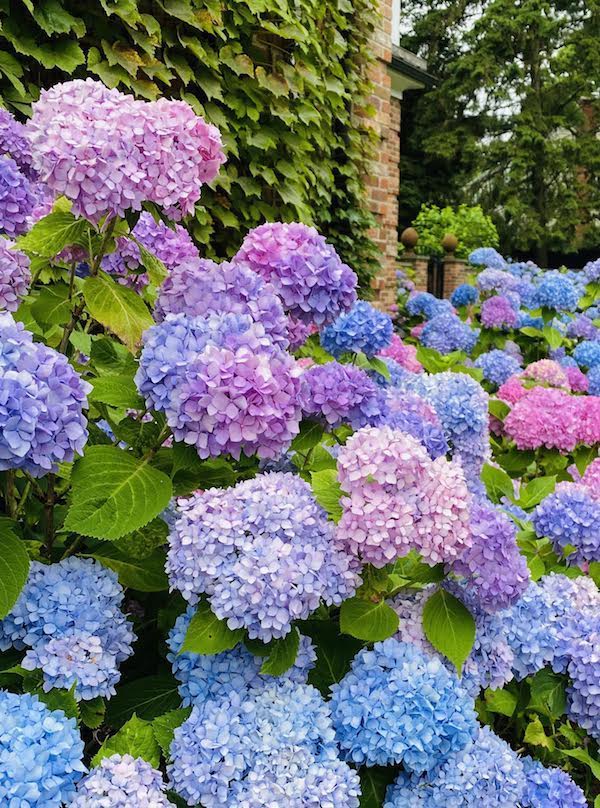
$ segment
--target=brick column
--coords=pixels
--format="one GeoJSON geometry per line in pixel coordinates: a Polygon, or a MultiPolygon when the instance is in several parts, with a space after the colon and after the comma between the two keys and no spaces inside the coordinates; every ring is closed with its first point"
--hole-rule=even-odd
{"type": "Polygon", "coordinates": [[[468,273],[467,268],[467,264],[463,259],[458,259],[452,255],[444,257],[444,285],[443,294],[444,298],[449,298],[454,290],[460,285],[466,282],[468,273]]]}

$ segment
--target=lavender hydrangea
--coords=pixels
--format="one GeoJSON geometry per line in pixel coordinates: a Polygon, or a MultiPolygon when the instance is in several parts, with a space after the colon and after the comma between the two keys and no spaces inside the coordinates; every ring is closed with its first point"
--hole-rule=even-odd
{"type": "Polygon", "coordinates": [[[79,782],[75,799],[69,803],[69,808],[135,808],[168,808],[173,804],[167,799],[161,773],[155,769],[146,761],[141,758],[135,758],[128,754],[115,754],[111,756],[103,758],[97,766],[79,782]]]}
{"type": "Polygon", "coordinates": [[[597,260],[587,262],[583,268],[583,273],[587,282],[587,283],[591,283],[596,282],[600,280],[600,259],[595,259],[597,260]]]}
{"type": "Polygon", "coordinates": [[[483,302],[480,314],[482,324],[485,328],[509,330],[520,326],[520,315],[506,295],[494,295],[483,302]]]}
{"type": "Polygon", "coordinates": [[[449,672],[437,658],[429,657],[415,646],[391,638],[360,651],[354,659],[350,670],[341,681],[332,686],[331,711],[337,739],[344,756],[354,763],[372,765],[402,764],[408,771],[421,772],[430,770],[464,747],[476,736],[477,724],[472,701],[460,684],[458,678],[449,672]]]}
{"type": "Polygon", "coordinates": [[[567,690],[567,714],[577,724],[588,731],[593,738],[600,741],[600,663],[600,628],[599,609],[597,605],[591,619],[583,619],[580,623],[578,636],[571,640],[568,647],[568,662],[567,671],[571,682],[567,690]]]}
{"type": "Polygon", "coordinates": [[[580,314],[567,324],[567,336],[574,339],[596,340],[600,333],[600,329],[597,328],[589,317],[584,314],[580,314]]]}
{"type": "Polygon", "coordinates": [[[468,259],[470,264],[488,267],[501,270],[507,269],[507,263],[503,257],[493,248],[489,247],[482,247],[476,249],[469,254],[468,259]]]}
{"type": "Polygon", "coordinates": [[[521,370],[521,365],[519,360],[505,350],[494,349],[479,355],[474,363],[475,367],[479,368],[483,371],[484,379],[493,384],[499,386],[521,370]]]}
{"type": "Polygon", "coordinates": [[[420,339],[424,346],[434,349],[443,354],[447,354],[456,351],[471,352],[476,344],[479,332],[473,329],[454,314],[437,315],[430,319],[422,330],[420,339]]]}
{"type": "Polygon", "coordinates": [[[425,320],[429,320],[434,317],[453,313],[453,309],[452,305],[449,301],[437,298],[429,292],[418,292],[409,298],[406,305],[407,311],[410,316],[422,316],[425,320]]]}
{"type": "Polygon", "coordinates": [[[526,779],[525,790],[520,802],[523,808],[586,808],[588,803],[583,792],[566,772],[554,767],[546,768],[540,762],[528,757],[523,757],[522,762],[526,779]]]}
{"type": "Polygon", "coordinates": [[[589,370],[587,375],[588,389],[588,393],[593,396],[597,396],[600,397],[600,364],[599,364],[589,370]]]}
{"type": "Polygon", "coordinates": [[[146,331],[136,382],[149,407],[164,412],[176,439],[195,446],[201,458],[229,453],[238,459],[243,450],[248,456],[255,453],[264,458],[275,457],[287,448],[299,430],[301,412],[298,400],[301,370],[292,357],[272,342],[262,326],[247,315],[225,314],[190,318],[179,314],[168,315],[164,321],[146,331]]]}
{"type": "Polygon", "coordinates": [[[347,352],[362,352],[369,357],[374,356],[391,343],[393,332],[393,324],[390,316],[378,310],[373,306],[365,301],[359,301],[347,314],[343,314],[334,322],[322,330],[320,337],[323,348],[336,358],[347,352]]]}
{"type": "Polygon", "coordinates": [[[449,450],[448,444],[438,416],[430,405],[417,395],[392,388],[388,390],[384,416],[384,423],[392,428],[406,433],[417,439],[425,448],[431,459],[435,459],[446,455],[449,450]]]}
{"type": "Polygon", "coordinates": [[[75,371],[64,355],[43,344],[33,342],[31,333],[15,322],[9,313],[0,312],[0,470],[21,468],[37,477],[56,470],[58,462],[71,462],[76,454],[81,454],[88,437],[83,409],[87,408],[87,394],[93,389],[75,371]]]}
{"type": "Polygon", "coordinates": [[[6,239],[0,239],[0,310],[12,312],[16,311],[22,299],[27,295],[31,279],[29,258],[22,252],[17,249],[15,243],[6,239]]]}
{"type": "Polygon", "coordinates": [[[557,311],[575,311],[580,295],[571,279],[556,271],[550,271],[542,274],[537,284],[536,292],[535,296],[536,308],[542,307],[557,311]]]}
{"type": "Polygon", "coordinates": [[[167,314],[183,313],[191,317],[230,313],[250,316],[255,322],[261,324],[274,343],[279,344],[284,348],[288,347],[289,322],[284,313],[281,303],[272,286],[245,265],[224,262],[219,265],[207,259],[187,260],[171,270],[160,289],[155,311],[158,320],[163,320],[167,314]]]}
{"type": "Polygon", "coordinates": [[[505,294],[518,291],[522,284],[521,280],[505,270],[490,267],[485,269],[478,275],[476,280],[477,288],[483,293],[495,292],[499,294],[505,294]]]}
{"type": "Polygon", "coordinates": [[[587,368],[591,369],[600,365],[600,341],[588,340],[584,340],[577,345],[573,352],[573,356],[580,368],[587,368]]]}
{"type": "Polygon", "coordinates": [[[537,536],[550,538],[559,557],[566,552],[568,563],[580,564],[587,561],[600,561],[600,537],[597,526],[600,522],[600,503],[594,499],[586,486],[575,483],[561,482],[556,487],[555,491],[544,499],[535,509],[532,520],[537,536]]]}
{"type": "Polygon", "coordinates": [[[475,304],[478,300],[479,296],[477,288],[470,284],[460,284],[453,292],[450,298],[450,303],[457,308],[475,304]]]}
{"type": "MultiPolygon", "coordinates": [[[[234,649],[213,655],[205,655],[181,651],[187,630],[196,609],[191,605],[184,614],[179,616],[167,639],[170,652],[167,657],[172,666],[174,676],[180,682],[179,693],[185,706],[225,697],[231,692],[241,693],[250,688],[259,686],[268,681],[270,677],[259,673],[264,660],[260,656],[254,655],[239,643],[234,649]]],[[[300,683],[305,683],[316,661],[316,652],[310,640],[306,636],[301,636],[297,657],[293,666],[284,674],[284,678],[300,683]]]]}
{"type": "Polygon", "coordinates": [[[344,312],[349,310],[356,301],[357,276],[339,257],[335,250],[314,228],[298,223],[267,223],[255,228],[248,233],[233,261],[247,265],[272,285],[282,301],[284,307],[295,319],[320,326],[332,322],[344,312]]]}
{"type": "Polygon", "coordinates": [[[62,710],[51,710],[34,695],[26,693],[21,695],[0,691],[0,724],[2,728],[2,750],[0,756],[0,803],[6,806],[26,806],[30,808],[60,808],[64,803],[68,803],[75,793],[75,785],[85,770],[82,760],[84,747],[74,718],[67,718],[62,710]]]}
{"type": "Polygon", "coordinates": [[[29,180],[19,169],[15,161],[10,157],[0,155],[0,234],[6,234],[11,237],[23,234],[29,228],[29,220],[36,204],[36,197],[29,180]]]}
{"type": "Polygon", "coordinates": [[[335,361],[322,365],[316,365],[305,371],[302,377],[301,404],[304,416],[322,421],[328,429],[333,429],[346,422],[355,430],[367,425],[376,425],[382,422],[386,407],[386,393],[362,369],[349,365],[342,365],[335,361]]]}
{"type": "Polygon", "coordinates": [[[339,604],[354,593],[357,578],[352,559],[333,543],[333,527],[322,508],[317,504],[307,483],[294,474],[268,473],[240,483],[229,489],[209,489],[179,503],[180,516],[169,536],[169,548],[166,568],[173,588],[177,588],[188,602],[195,604],[202,593],[206,593],[213,612],[233,629],[246,628],[251,638],[259,638],[265,642],[288,634],[293,620],[306,618],[321,602],[339,604]]]}
{"type": "Polygon", "coordinates": [[[18,167],[28,178],[32,179],[31,164],[31,147],[27,135],[26,129],[24,125],[17,121],[11,113],[4,109],[0,109],[0,155],[7,155],[14,160],[18,167]]]}

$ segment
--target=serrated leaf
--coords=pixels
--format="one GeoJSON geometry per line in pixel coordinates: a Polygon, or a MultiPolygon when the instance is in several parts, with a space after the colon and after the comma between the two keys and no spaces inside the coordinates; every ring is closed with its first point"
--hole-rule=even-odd
{"type": "Polygon", "coordinates": [[[510,408],[507,403],[498,399],[490,399],[488,405],[490,413],[499,420],[503,421],[506,416],[510,412],[510,408]]]}
{"type": "Polygon", "coordinates": [[[181,699],[178,693],[178,683],[171,675],[161,674],[134,680],[117,688],[117,693],[107,704],[106,722],[113,727],[119,727],[135,714],[147,721],[151,721],[165,712],[180,707],[181,699]]]}
{"type": "Polygon", "coordinates": [[[438,589],[426,602],[423,611],[423,629],[428,640],[436,649],[452,662],[460,674],[463,665],[472,650],[475,638],[475,622],[471,614],[461,601],[443,589],[438,589]]]}
{"type": "Polygon", "coordinates": [[[86,278],[83,285],[83,294],[90,313],[93,318],[113,332],[134,352],[139,344],[143,333],[146,329],[153,325],[153,319],[147,307],[139,296],[132,290],[118,283],[102,272],[98,276],[86,278]]]}
{"type": "Polygon", "coordinates": [[[375,767],[362,767],[360,773],[361,789],[360,808],[381,808],[385,801],[385,797],[388,786],[393,782],[396,777],[396,772],[390,767],[373,766],[375,767]]]}
{"type": "Polygon", "coordinates": [[[543,329],[542,333],[545,339],[549,346],[553,350],[557,350],[563,343],[563,337],[560,332],[556,329],[546,324],[543,329]]]}
{"type": "Polygon", "coordinates": [[[574,749],[570,750],[560,749],[561,753],[579,761],[588,766],[597,780],[600,780],[600,762],[594,758],[584,749],[574,749]]]}
{"type": "Polygon", "coordinates": [[[111,543],[104,543],[90,556],[117,574],[122,587],[133,589],[142,592],[153,592],[164,591],[169,588],[168,578],[165,572],[165,552],[158,548],[143,558],[136,558],[111,543]]]}
{"type": "Polygon", "coordinates": [[[106,740],[92,760],[92,766],[97,766],[103,758],[117,754],[124,755],[128,754],[134,757],[141,758],[150,763],[154,768],[158,768],[160,761],[160,748],[154,734],[151,723],[141,719],[135,715],[114,735],[106,740]]]}
{"type": "Polygon", "coordinates": [[[139,395],[134,380],[130,376],[116,375],[105,375],[91,380],[93,389],[88,398],[92,401],[104,403],[108,405],[122,408],[143,409],[144,405],[143,399],[139,395]]]}
{"type": "Polygon", "coordinates": [[[537,716],[527,725],[524,736],[524,741],[529,744],[546,748],[553,752],[555,745],[554,740],[546,735],[544,728],[539,718],[537,716]]]}
{"type": "Polygon", "coordinates": [[[344,601],[340,609],[340,629],[343,633],[348,634],[358,639],[375,642],[383,640],[393,635],[398,630],[399,620],[397,613],[384,601],[374,602],[355,597],[344,601]]]}
{"type": "Polygon", "coordinates": [[[493,690],[489,688],[485,690],[485,700],[487,708],[489,711],[501,714],[510,717],[513,715],[517,705],[518,697],[511,692],[504,689],[499,689],[493,690]]]}
{"type": "Polygon", "coordinates": [[[116,547],[120,552],[125,554],[130,559],[146,559],[150,557],[156,549],[166,543],[169,531],[168,525],[162,518],[158,517],[147,525],[132,533],[126,535],[120,539],[115,540],[114,544],[106,545],[107,548],[112,547],[116,547]]]}
{"type": "Polygon", "coordinates": [[[155,718],[152,722],[152,726],[155,737],[166,759],[169,755],[169,751],[174,735],[174,731],[188,718],[191,713],[192,708],[188,707],[169,711],[155,718]]]}
{"type": "Polygon", "coordinates": [[[260,673],[266,675],[279,676],[286,672],[295,662],[297,657],[300,639],[300,634],[296,628],[294,628],[283,638],[274,640],[269,647],[269,652],[267,657],[260,669],[260,673]]]}
{"type": "Polygon", "coordinates": [[[87,236],[92,228],[89,222],[84,219],[78,219],[68,212],[53,212],[36,222],[28,233],[17,240],[18,247],[29,255],[36,255],[48,259],[53,258],[68,246],[74,245],[87,246],[87,236]]]}
{"type": "Polygon", "coordinates": [[[488,496],[493,502],[497,503],[501,501],[502,496],[506,496],[510,500],[514,500],[514,486],[512,480],[504,470],[486,463],[483,467],[481,474],[481,479],[485,485],[488,496]]]}
{"type": "Polygon", "coordinates": [[[140,256],[140,262],[146,271],[150,281],[155,287],[159,287],[168,275],[168,270],[163,262],[136,239],[133,239],[139,248],[140,256]]]}
{"type": "Polygon", "coordinates": [[[528,708],[547,716],[552,720],[557,720],[566,710],[566,682],[564,677],[548,669],[544,668],[530,678],[530,700],[528,708]]]}
{"type": "Polygon", "coordinates": [[[104,720],[106,709],[106,703],[102,697],[97,697],[91,700],[81,701],[79,705],[81,720],[84,725],[91,729],[96,729],[100,727],[104,720]]]}
{"type": "Polygon", "coordinates": [[[67,323],[71,317],[72,302],[69,298],[69,287],[63,283],[58,283],[41,288],[31,307],[31,312],[38,323],[42,323],[50,325],[61,325],[67,323]]]}
{"type": "Polygon", "coordinates": [[[337,469],[325,469],[317,472],[311,472],[311,486],[315,497],[318,502],[335,522],[339,521],[343,512],[340,502],[340,498],[344,493],[337,478],[337,469]]]}
{"type": "Polygon", "coordinates": [[[534,479],[525,485],[521,487],[518,505],[526,510],[533,508],[538,504],[547,496],[553,492],[556,486],[556,476],[547,476],[534,479]]]}
{"type": "Polygon", "coordinates": [[[187,651],[199,654],[214,654],[234,648],[241,640],[244,633],[242,629],[230,630],[225,621],[220,619],[215,616],[207,602],[203,601],[198,606],[190,622],[180,653],[187,651]]]}
{"type": "Polygon", "coordinates": [[[88,448],[84,456],[75,463],[72,474],[72,500],[62,529],[97,538],[117,539],[146,525],[167,507],[172,495],[172,485],[168,477],[148,464],[113,446],[93,446],[88,448]]]}
{"type": "Polygon", "coordinates": [[[321,440],[324,434],[324,430],[321,424],[316,421],[305,419],[301,422],[299,434],[294,439],[291,446],[292,450],[298,452],[305,453],[316,446],[321,440]]]}
{"type": "Polygon", "coordinates": [[[107,337],[93,340],[89,354],[91,362],[98,373],[106,373],[114,375],[119,375],[128,374],[133,377],[137,369],[137,363],[125,346],[111,338],[107,337]]]}
{"type": "Polygon", "coordinates": [[[74,685],[70,690],[62,689],[52,689],[46,692],[41,688],[35,691],[40,701],[46,704],[50,710],[61,710],[69,718],[79,718],[79,705],[75,698],[74,693],[74,685]]]}
{"type": "Polygon", "coordinates": [[[348,671],[355,655],[363,646],[362,642],[350,636],[341,634],[337,625],[329,620],[321,620],[312,619],[302,622],[301,629],[302,633],[310,637],[315,647],[317,655],[316,664],[309,674],[309,682],[319,689],[322,694],[329,695],[329,688],[333,683],[341,681],[348,671]]]}
{"type": "Polygon", "coordinates": [[[18,598],[28,578],[30,562],[26,547],[19,537],[15,534],[15,525],[11,520],[0,517],[0,618],[4,618],[11,610],[18,598]]]}

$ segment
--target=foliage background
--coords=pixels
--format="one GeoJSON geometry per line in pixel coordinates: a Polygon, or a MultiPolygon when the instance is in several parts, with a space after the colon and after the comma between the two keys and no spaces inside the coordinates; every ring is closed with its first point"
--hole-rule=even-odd
{"type": "Polygon", "coordinates": [[[229,160],[212,187],[208,188],[189,228],[208,256],[231,257],[247,231],[264,220],[299,220],[316,225],[358,273],[364,289],[377,267],[376,248],[366,234],[372,221],[364,200],[362,179],[373,142],[368,124],[354,113],[365,106],[368,93],[368,42],[376,17],[374,0],[195,0],[93,0],[83,3],[72,0],[0,0],[0,99],[5,106],[24,117],[41,89],[70,78],[98,77],[106,84],[151,100],[162,95],[185,99],[199,113],[222,130],[229,160]]]}

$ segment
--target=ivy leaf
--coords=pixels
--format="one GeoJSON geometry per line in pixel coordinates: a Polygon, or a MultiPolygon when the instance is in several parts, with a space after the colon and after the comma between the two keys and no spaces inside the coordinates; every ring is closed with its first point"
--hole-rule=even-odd
{"type": "Polygon", "coordinates": [[[106,703],[102,697],[97,697],[90,700],[82,700],[79,705],[81,720],[84,725],[91,729],[96,729],[100,727],[104,720],[106,709],[106,703]]]}
{"type": "Polygon", "coordinates": [[[66,247],[76,244],[82,246],[87,246],[87,234],[92,231],[92,227],[86,219],[77,219],[71,212],[53,212],[41,219],[24,235],[17,240],[18,247],[29,255],[34,255],[49,259],[54,258],[66,247]]]}
{"type": "Polygon", "coordinates": [[[192,707],[171,710],[157,717],[152,721],[152,728],[156,739],[166,759],[169,755],[169,751],[174,735],[174,731],[188,718],[191,713],[192,707]]]}
{"type": "Polygon", "coordinates": [[[426,637],[432,645],[454,664],[460,676],[463,665],[470,653],[475,639],[475,622],[470,612],[459,600],[444,589],[438,589],[426,602],[423,611],[423,626],[426,637]]]}
{"type": "Polygon", "coordinates": [[[296,628],[293,628],[285,637],[275,640],[270,644],[268,656],[260,669],[260,673],[275,676],[279,676],[286,672],[295,662],[297,657],[300,639],[300,634],[296,628]]]}
{"type": "Polygon", "coordinates": [[[165,570],[165,552],[159,548],[142,558],[136,558],[111,543],[104,543],[90,556],[103,565],[117,573],[119,581],[123,587],[132,589],[142,592],[154,592],[165,591],[170,587],[165,570]]]}
{"type": "Polygon", "coordinates": [[[0,517],[0,618],[4,618],[11,610],[19,596],[28,578],[30,561],[25,545],[16,534],[14,529],[15,525],[11,520],[0,517]]]}
{"type": "Polygon", "coordinates": [[[544,668],[530,678],[530,700],[528,708],[545,715],[552,720],[557,720],[566,710],[566,682],[564,677],[548,669],[544,668]]]}
{"type": "Polygon", "coordinates": [[[165,712],[180,707],[181,700],[178,691],[178,682],[169,674],[158,674],[134,680],[118,688],[115,696],[108,702],[106,720],[110,726],[118,728],[135,715],[147,721],[151,721],[165,712]]]}
{"type": "Polygon", "coordinates": [[[117,539],[142,527],[153,519],[168,506],[172,493],[172,485],[168,477],[148,464],[113,446],[92,446],[87,449],[85,456],[75,463],[72,474],[72,501],[64,523],[64,530],[96,538],[117,539]]]}
{"type": "Polygon", "coordinates": [[[31,306],[31,312],[38,323],[42,323],[50,325],[61,325],[69,321],[71,314],[72,303],[69,299],[69,287],[63,283],[57,283],[42,288],[31,306]]]}
{"type": "Polygon", "coordinates": [[[140,719],[134,714],[130,720],[114,735],[106,740],[92,760],[92,766],[97,766],[103,758],[117,754],[124,755],[128,754],[134,757],[142,758],[151,764],[153,768],[158,768],[160,761],[160,748],[154,734],[151,723],[140,719]]]}
{"type": "Polygon", "coordinates": [[[489,688],[485,690],[485,698],[486,706],[489,711],[501,714],[511,718],[516,708],[518,699],[514,694],[507,690],[503,689],[499,689],[493,690],[489,688]]]}
{"type": "Polygon", "coordinates": [[[334,522],[338,522],[342,515],[342,507],[340,503],[340,498],[344,493],[337,478],[337,469],[325,469],[317,472],[311,472],[311,486],[315,497],[319,503],[327,512],[334,522]]]}
{"type": "Polygon", "coordinates": [[[132,290],[114,281],[105,272],[100,272],[98,276],[86,278],[83,285],[83,294],[90,313],[97,321],[112,331],[134,352],[141,340],[143,332],[153,324],[153,319],[147,307],[139,296],[132,290]]]}
{"type": "Polygon", "coordinates": [[[398,615],[385,601],[373,602],[354,597],[343,602],[340,609],[340,628],[343,633],[348,634],[358,639],[372,642],[383,640],[391,636],[397,631],[399,623],[398,615]]]}
{"type": "Polygon", "coordinates": [[[483,467],[481,474],[481,479],[491,500],[496,503],[500,502],[502,496],[507,496],[511,502],[514,498],[514,488],[512,480],[509,476],[503,469],[497,468],[486,463],[483,467]]]}
{"type": "Polygon", "coordinates": [[[521,488],[520,497],[518,503],[523,509],[528,510],[540,503],[543,499],[554,491],[556,484],[556,476],[547,476],[534,479],[521,488]]]}
{"type": "Polygon", "coordinates": [[[105,375],[92,380],[93,389],[89,397],[90,401],[100,402],[111,406],[135,409],[143,409],[144,404],[142,399],[139,395],[134,381],[131,377],[122,375],[105,375]]]}
{"type": "Polygon", "coordinates": [[[244,632],[240,628],[234,631],[229,628],[225,620],[220,620],[215,616],[207,602],[203,601],[198,605],[197,609],[190,622],[180,653],[187,651],[199,654],[214,654],[234,648],[242,639],[244,632]]]}

